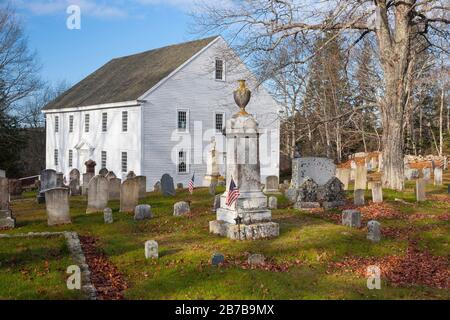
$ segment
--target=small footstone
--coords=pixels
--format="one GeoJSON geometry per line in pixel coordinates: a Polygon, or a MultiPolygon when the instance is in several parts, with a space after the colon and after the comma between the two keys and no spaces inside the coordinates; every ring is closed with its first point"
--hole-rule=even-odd
{"type": "Polygon", "coordinates": [[[145,242],[145,255],[146,259],[150,259],[153,258],[157,259],[159,257],[158,248],[158,244],[157,242],[153,240],[150,240],[145,242]]]}
{"type": "Polygon", "coordinates": [[[260,254],[253,254],[248,257],[248,264],[251,265],[261,265],[265,263],[265,259],[264,255],[260,254]]]}
{"type": "Polygon", "coordinates": [[[269,196],[268,203],[268,208],[271,209],[277,209],[277,198],[273,196],[271,196],[270,198],[269,196]]]}
{"type": "Polygon", "coordinates": [[[342,224],[345,226],[359,228],[361,227],[361,215],[359,211],[355,210],[344,210],[342,213],[342,224]]]}
{"type": "Polygon", "coordinates": [[[290,203],[296,203],[298,196],[299,193],[297,189],[295,188],[289,188],[285,193],[285,197],[287,198],[290,203]]]}
{"type": "Polygon", "coordinates": [[[367,227],[368,231],[367,238],[368,239],[374,242],[379,242],[381,239],[381,227],[380,229],[381,224],[377,221],[373,220],[368,222],[367,227]]]}
{"type": "Polygon", "coordinates": [[[190,208],[188,203],[183,201],[182,201],[174,204],[174,208],[173,215],[176,216],[182,216],[190,213],[190,208]]]}
{"type": "Polygon", "coordinates": [[[151,206],[147,204],[143,204],[145,205],[139,205],[135,207],[134,216],[134,220],[138,221],[147,219],[151,219],[153,216],[151,210],[151,206]]]}
{"type": "Polygon", "coordinates": [[[211,263],[213,266],[217,266],[224,263],[225,259],[223,254],[219,253],[215,253],[212,257],[211,259],[211,263]]]}
{"type": "Polygon", "coordinates": [[[113,222],[113,218],[112,209],[110,208],[105,208],[103,212],[104,212],[104,223],[107,224],[112,224],[113,222]]]}
{"type": "Polygon", "coordinates": [[[183,190],[183,184],[182,183],[178,183],[177,185],[177,189],[181,190],[182,188],[183,190]]]}

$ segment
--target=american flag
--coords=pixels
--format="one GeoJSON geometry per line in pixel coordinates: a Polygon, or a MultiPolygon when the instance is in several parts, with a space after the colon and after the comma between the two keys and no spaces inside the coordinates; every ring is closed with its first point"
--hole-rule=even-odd
{"type": "Polygon", "coordinates": [[[188,188],[190,193],[192,194],[194,190],[194,185],[195,173],[194,173],[188,184],[188,188]]]}
{"type": "Polygon", "coordinates": [[[239,198],[240,192],[233,179],[232,177],[231,180],[229,188],[226,199],[226,205],[229,206],[230,206],[239,198]]]}

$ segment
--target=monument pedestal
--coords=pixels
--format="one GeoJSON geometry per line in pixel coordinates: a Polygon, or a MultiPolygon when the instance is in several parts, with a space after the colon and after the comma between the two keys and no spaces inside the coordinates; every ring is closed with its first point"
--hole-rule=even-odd
{"type": "Polygon", "coordinates": [[[258,125],[254,117],[248,114],[244,109],[250,98],[250,92],[245,86],[245,82],[241,81],[241,86],[235,93],[235,101],[242,110],[227,121],[226,129],[227,149],[227,180],[226,192],[220,197],[220,207],[216,212],[216,220],[209,223],[211,233],[237,240],[254,240],[270,238],[279,236],[279,225],[271,221],[271,211],[267,207],[267,198],[261,190],[260,160],[259,153],[259,134],[258,125]],[[227,196],[230,191],[230,184],[232,179],[239,190],[239,196],[231,205],[227,205],[227,196]]]}

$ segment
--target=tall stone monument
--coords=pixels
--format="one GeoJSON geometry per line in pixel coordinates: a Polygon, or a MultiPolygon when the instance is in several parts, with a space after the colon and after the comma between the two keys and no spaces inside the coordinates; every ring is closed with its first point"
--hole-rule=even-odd
{"type": "Polygon", "coordinates": [[[258,124],[252,115],[248,114],[244,109],[250,100],[251,92],[245,85],[245,80],[239,80],[240,86],[234,93],[235,102],[240,107],[240,111],[227,121],[226,128],[227,150],[227,175],[226,179],[227,183],[225,192],[221,197],[216,220],[210,222],[210,232],[236,240],[251,240],[276,237],[279,235],[279,225],[271,221],[271,212],[267,207],[267,197],[262,193],[260,179],[259,136],[258,124]],[[227,196],[232,178],[239,190],[240,194],[236,201],[231,206],[227,205],[227,196]]]}
{"type": "Polygon", "coordinates": [[[217,156],[216,143],[214,138],[212,138],[211,143],[211,148],[208,155],[207,164],[207,169],[206,174],[204,177],[203,185],[208,186],[213,183],[217,183],[219,176],[220,178],[219,164],[218,166],[217,156]]]}
{"type": "Polygon", "coordinates": [[[83,174],[82,194],[85,195],[87,195],[88,185],[90,181],[95,175],[95,170],[96,162],[90,159],[91,160],[86,161],[85,163],[86,169],[86,173],[83,174]]]}

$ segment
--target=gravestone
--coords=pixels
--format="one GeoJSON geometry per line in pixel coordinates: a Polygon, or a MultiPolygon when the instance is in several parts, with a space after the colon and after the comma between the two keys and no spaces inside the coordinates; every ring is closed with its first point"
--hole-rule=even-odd
{"type": "Polygon", "coordinates": [[[215,196],[216,194],[216,189],[218,182],[214,180],[212,181],[211,182],[209,186],[209,191],[208,189],[209,194],[215,196]]]}
{"type": "Polygon", "coordinates": [[[107,207],[109,194],[108,187],[108,181],[105,177],[101,175],[96,175],[98,176],[93,177],[89,183],[88,188],[88,195],[87,208],[86,213],[88,214],[92,213],[101,212],[107,207]]]}
{"type": "Polygon", "coordinates": [[[337,207],[341,206],[345,204],[345,197],[344,184],[336,177],[332,177],[324,186],[318,187],[323,191],[323,195],[317,200],[322,201],[323,206],[328,209],[337,207]]]}
{"type": "Polygon", "coordinates": [[[0,168],[0,178],[5,178],[6,177],[6,173],[5,170],[1,170],[0,168]]]}
{"type": "Polygon", "coordinates": [[[426,179],[424,180],[429,181],[431,178],[431,168],[424,168],[422,169],[423,179],[426,179]]]}
{"type": "Polygon", "coordinates": [[[135,207],[134,215],[134,219],[135,221],[139,221],[149,219],[151,219],[153,216],[151,209],[151,206],[147,204],[143,204],[135,207]]]}
{"type": "Polygon", "coordinates": [[[109,197],[108,195],[109,200],[120,200],[121,180],[122,179],[116,178],[110,178],[108,181],[108,189],[109,197]]]}
{"type": "Polygon", "coordinates": [[[174,208],[173,213],[174,216],[182,216],[186,215],[190,213],[190,208],[189,203],[185,202],[186,201],[182,201],[174,204],[174,208]]]}
{"type": "Polygon", "coordinates": [[[9,184],[8,179],[4,177],[0,177],[0,230],[7,229],[11,229],[15,227],[15,220],[11,213],[10,206],[9,184]]]}
{"type": "Polygon", "coordinates": [[[354,192],[354,205],[359,206],[363,206],[365,203],[365,190],[359,189],[355,189],[354,192]]]}
{"type": "Polygon", "coordinates": [[[177,183],[177,190],[181,190],[185,187],[183,187],[183,183],[177,183]]]}
{"type": "Polygon", "coordinates": [[[271,238],[279,236],[279,224],[272,222],[271,210],[267,209],[267,198],[261,189],[261,179],[259,147],[259,132],[258,123],[253,116],[245,112],[245,107],[250,99],[251,93],[245,86],[245,80],[239,80],[240,88],[234,92],[234,98],[241,111],[230,118],[226,124],[227,155],[226,160],[226,178],[227,184],[225,193],[221,196],[221,207],[217,209],[216,220],[210,222],[210,232],[236,240],[253,240],[271,238]],[[233,179],[241,194],[231,206],[227,205],[227,195],[230,191],[230,182],[233,179]]]}
{"type": "Polygon", "coordinates": [[[285,193],[285,196],[289,202],[289,203],[293,204],[297,202],[298,197],[299,193],[299,190],[296,188],[292,187],[288,189],[287,189],[285,193]]]}
{"type": "Polygon", "coordinates": [[[442,186],[443,184],[442,177],[443,179],[443,171],[441,167],[436,167],[434,170],[434,185],[438,186],[442,186]]]}
{"type": "Polygon", "coordinates": [[[159,257],[159,253],[158,244],[157,242],[153,240],[150,240],[145,242],[145,258],[148,259],[156,259],[159,257]]]}
{"type": "Polygon", "coordinates": [[[355,173],[355,184],[354,188],[357,189],[366,190],[367,186],[367,169],[365,165],[361,163],[357,163],[355,173]]]}
{"type": "Polygon", "coordinates": [[[118,177],[116,175],[113,171],[109,171],[106,176],[107,179],[110,180],[118,177]]]}
{"type": "Polygon", "coordinates": [[[361,227],[361,215],[359,211],[355,210],[344,210],[342,213],[342,225],[350,227],[359,228],[361,227]]]}
{"type": "Polygon", "coordinates": [[[52,189],[57,187],[56,176],[56,171],[52,169],[46,169],[41,171],[40,180],[40,189],[39,194],[37,198],[38,203],[43,204],[41,203],[45,203],[45,191],[49,189],[52,189]]]}
{"type": "Polygon", "coordinates": [[[324,184],[328,182],[331,178],[335,176],[336,170],[336,166],[332,159],[316,157],[306,157],[304,158],[297,158],[292,160],[292,183],[294,187],[299,187],[307,177],[313,179],[319,186],[324,184]]]}
{"type": "Polygon", "coordinates": [[[381,239],[381,232],[380,223],[377,221],[373,220],[368,222],[367,227],[368,232],[367,235],[367,239],[371,240],[373,242],[379,242],[381,239]]]}
{"type": "Polygon", "coordinates": [[[80,175],[80,174],[79,170],[75,169],[72,169],[69,174],[69,183],[70,195],[73,196],[77,196],[81,195],[80,175]]]}
{"type": "Polygon", "coordinates": [[[139,198],[141,199],[146,197],[146,176],[137,176],[134,178],[138,181],[139,187],[139,198]]]}
{"type": "Polygon", "coordinates": [[[348,190],[349,189],[350,177],[350,168],[337,168],[336,171],[336,177],[342,182],[344,186],[344,190],[348,190]]]}
{"type": "Polygon", "coordinates": [[[86,161],[85,163],[86,171],[84,172],[88,173],[92,173],[95,174],[95,172],[96,162],[90,159],[91,160],[86,161]]]}
{"type": "Polygon", "coordinates": [[[173,178],[168,174],[164,174],[161,179],[161,186],[162,194],[165,196],[175,196],[175,190],[173,178]]]}
{"type": "Polygon", "coordinates": [[[161,192],[161,183],[162,182],[158,181],[154,184],[154,192],[161,192]]]}
{"type": "Polygon", "coordinates": [[[417,202],[421,202],[426,201],[426,181],[424,178],[420,178],[416,180],[416,186],[415,190],[416,196],[416,200],[417,202]]]}
{"type": "Polygon", "coordinates": [[[89,160],[85,162],[86,172],[82,175],[83,177],[82,191],[82,195],[87,195],[88,186],[91,179],[95,176],[95,172],[96,162],[90,159],[91,160],[89,160]]]}
{"type": "Polygon", "coordinates": [[[46,190],[45,195],[45,199],[47,215],[47,221],[49,226],[59,225],[64,224],[70,224],[71,222],[70,212],[69,205],[69,189],[65,188],[55,188],[46,190]]]}
{"type": "Polygon", "coordinates": [[[275,196],[271,196],[270,198],[269,196],[268,203],[268,208],[272,210],[277,209],[277,198],[275,196]]]}
{"type": "Polygon", "coordinates": [[[264,190],[264,193],[279,193],[279,180],[277,176],[267,176],[264,190]]]}
{"type": "Polygon", "coordinates": [[[131,179],[136,177],[136,175],[134,171],[129,171],[126,177],[127,179],[131,179]]]}
{"type": "Polygon", "coordinates": [[[64,174],[61,172],[57,172],[56,175],[56,187],[58,188],[63,187],[65,186],[64,181],[64,174]]]}
{"type": "Polygon", "coordinates": [[[211,265],[216,266],[218,266],[224,263],[225,259],[223,254],[219,253],[214,253],[211,259],[211,265]]]}
{"type": "Polygon", "coordinates": [[[382,203],[383,201],[383,196],[382,183],[380,182],[373,182],[372,185],[372,201],[375,203],[382,203]]]}
{"type": "Polygon", "coordinates": [[[102,168],[101,170],[100,168],[99,175],[106,177],[108,173],[109,172],[107,168],[102,168]]]}
{"type": "Polygon", "coordinates": [[[299,209],[305,209],[320,208],[320,204],[317,197],[319,187],[317,183],[311,178],[305,177],[302,184],[298,188],[298,197],[296,203],[294,204],[294,208],[299,209]]]}
{"type": "Polygon", "coordinates": [[[217,195],[214,197],[214,201],[212,211],[213,212],[215,213],[216,212],[219,207],[220,209],[220,199],[221,195],[217,195]]]}
{"type": "Polygon", "coordinates": [[[206,173],[204,177],[203,184],[204,186],[208,186],[213,182],[217,183],[219,176],[220,178],[219,166],[217,158],[216,142],[214,136],[211,140],[211,147],[208,153],[207,160],[206,165],[207,163],[207,166],[206,173]]]}
{"type": "Polygon", "coordinates": [[[112,224],[114,219],[113,220],[113,216],[112,209],[110,208],[105,208],[103,212],[104,214],[104,223],[107,224],[112,224]]]}
{"type": "Polygon", "coordinates": [[[251,254],[248,258],[247,262],[250,266],[254,266],[261,265],[265,264],[265,259],[264,255],[260,254],[251,254]]]}
{"type": "Polygon", "coordinates": [[[139,198],[139,184],[137,180],[133,178],[127,179],[121,184],[120,201],[120,212],[130,213],[134,213],[135,208],[138,204],[139,198]]]}

